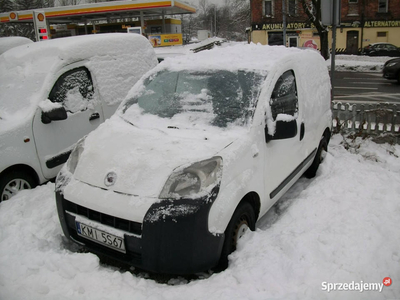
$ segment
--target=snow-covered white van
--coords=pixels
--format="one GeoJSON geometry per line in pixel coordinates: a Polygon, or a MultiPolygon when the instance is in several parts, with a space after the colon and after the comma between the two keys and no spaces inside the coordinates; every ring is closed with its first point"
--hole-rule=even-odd
{"type": "Polygon", "coordinates": [[[0,56],[0,201],[9,199],[20,190],[30,188],[55,177],[67,159],[75,143],[81,138],[97,127],[113,114],[130,89],[141,76],[157,64],[156,55],[148,40],[139,35],[119,34],[104,34],[98,35],[71,37],[29,44],[10,49],[0,56]]]}
{"type": "Polygon", "coordinates": [[[309,177],[315,176],[331,135],[330,84],[328,70],[322,57],[315,51],[250,44],[221,48],[190,55],[167,59],[151,71],[135,85],[114,115],[97,129],[79,142],[56,179],[56,198],[58,213],[64,234],[73,241],[96,253],[101,253],[149,271],[173,274],[194,273],[216,267],[227,267],[229,253],[235,250],[237,241],[248,228],[254,230],[258,219],[304,174],[309,177]]]}

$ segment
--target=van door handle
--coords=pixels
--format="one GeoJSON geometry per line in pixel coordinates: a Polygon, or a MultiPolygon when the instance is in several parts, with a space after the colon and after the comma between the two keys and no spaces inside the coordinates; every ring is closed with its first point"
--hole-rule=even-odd
{"type": "Polygon", "coordinates": [[[94,113],[90,116],[89,121],[96,120],[94,119],[99,119],[100,118],[100,114],[97,112],[94,113]]]}
{"type": "Polygon", "coordinates": [[[305,132],[305,126],[303,122],[301,123],[300,134],[300,141],[304,138],[305,132]]]}

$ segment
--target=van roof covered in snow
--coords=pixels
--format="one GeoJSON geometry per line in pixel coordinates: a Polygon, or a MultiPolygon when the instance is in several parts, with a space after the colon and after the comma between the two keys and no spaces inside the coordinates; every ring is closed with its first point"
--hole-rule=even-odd
{"type": "Polygon", "coordinates": [[[155,53],[149,41],[141,35],[122,33],[89,35],[63,38],[27,44],[13,48],[0,56],[0,110],[3,120],[16,113],[25,115],[28,109],[35,106],[39,102],[45,100],[58,76],[61,69],[71,64],[84,61],[83,65],[89,68],[95,78],[100,94],[106,103],[114,104],[121,101],[134,83],[141,77],[137,74],[142,74],[151,67],[157,64],[155,53]]]}
{"type": "Polygon", "coordinates": [[[239,44],[229,45],[210,50],[202,51],[195,54],[168,58],[163,63],[160,68],[164,67],[173,70],[179,70],[183,69],[200,70],[214,69],[225,70],[236,70],[240,69],[249,70],[270,70],[275,65],[290,59],[304,63],[324,62],[322,57],[314,50],[309,49],[289,48],[282,46],[268,46],[257,44],[239,44]]]}

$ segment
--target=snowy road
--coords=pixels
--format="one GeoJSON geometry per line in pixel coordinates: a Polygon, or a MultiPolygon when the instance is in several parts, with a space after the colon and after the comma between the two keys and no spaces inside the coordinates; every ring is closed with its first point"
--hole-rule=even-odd
{"type": "Polygon", "coordinates": [[[0,204],[0,300],[32,299],[208,299],[400,299],[400,146],[378,145],[368,141],[358,141],[347,151],[341,143],[343,137],[336,135],[331,142],[329,152],[316,178],[312,180],[302,178],[284,197],[270,213],[259,222],[257,231],[247,234],[240,242],[238,251],[232,254],[229,268],[223,272],[188,282],[181,278],[171,280],[168,284],[160,284],[142,274],[137,275],[100,264],[96,255],[71,251],[63,241],[53,194],[54,184],[50,183],[30,191],[23,191],[12,200],[0,204]],[[323,291],[328,283],[348,283],[352,288],[369,283],[381,284],[385,277],[392,278],[392,284],[381,291],[323,291]]]}

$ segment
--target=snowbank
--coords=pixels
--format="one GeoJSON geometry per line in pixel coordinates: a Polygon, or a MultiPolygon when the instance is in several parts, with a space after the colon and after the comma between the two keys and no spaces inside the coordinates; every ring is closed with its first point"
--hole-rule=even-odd
{"type": "MultiPolygon", "coordinates": [[[[382,72],[383,67],[384,63],[393,57],[378,56],[380,57],[361,56],[353,55],[335,55],[335,70],[341,72],[339,71],[362,72],[382,72]]],[[[331,66],[331,59],[329,59],[326,61],[327,63],[329,70],[331,66]]]]}
{"type": "Polygon", "coordinates": [[[315,179],[309,180],[302,178],[258,224],[258,228],[241,239],[238,251],[232,254],[229,269],[218,274],[204,274],[198,279],[189,282],[182,278],[171,279],[168,284],[159,284],[143,273],[134,274],[101,264],[94,254],[77,252],[76,247],[64,241],[59,223],[54,200],[54,184],[50,183],[30,191],[23,191],[10,201],[0,203],[0,299],[10,300],[21,299],[202,299],[372,299],[394,299],[400,296],[400,232],[397,227],[400,222],[400,146],[378,145],[366,140],[348,144],[350,151],[344,149],[341,136],[335,135],[331,142],[329,152],[315,179]],[[391,277],[393,284],[380,292],[374,291],[322,291],[322,283],[381,283],[384,277],[391,277]]]}

